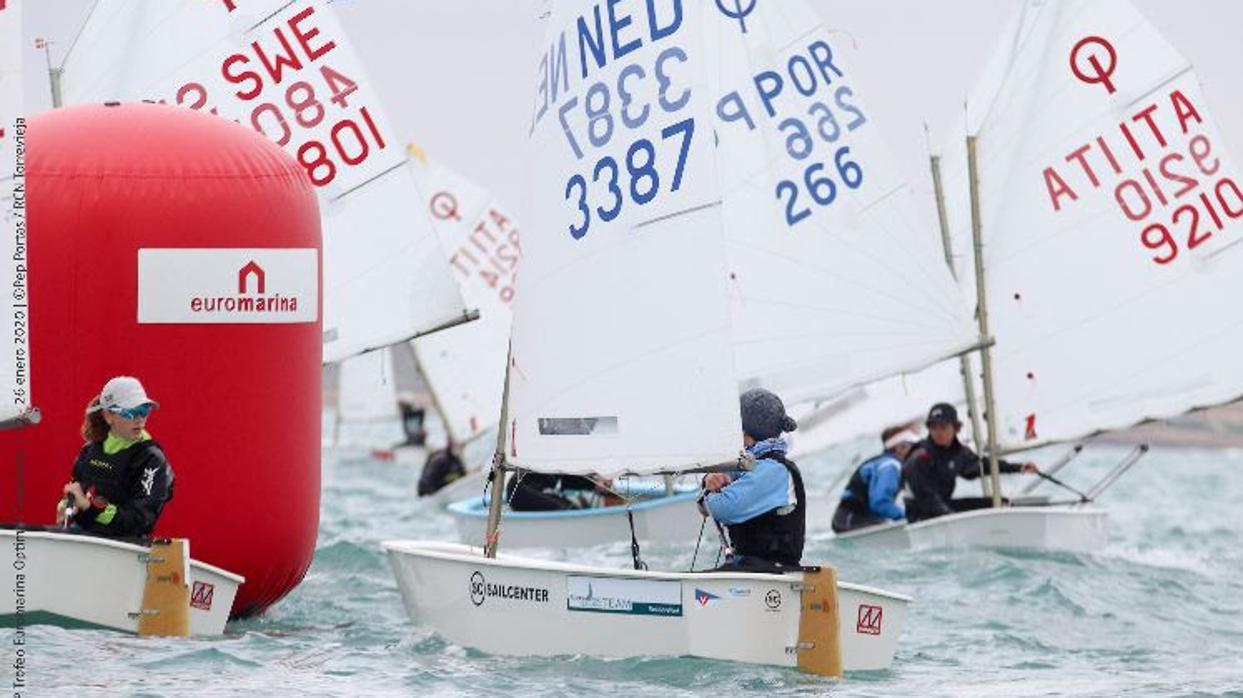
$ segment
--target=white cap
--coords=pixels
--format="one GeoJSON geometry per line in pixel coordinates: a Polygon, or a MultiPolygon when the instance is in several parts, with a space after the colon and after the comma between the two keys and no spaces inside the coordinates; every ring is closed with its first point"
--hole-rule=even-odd
{"type": "Polygon", "coordinates": [[[884,442],[883,446],[885,450],[891,449],[903,443],[910,443],[912,444],[920,442],[922,438],[918,433],[911,429],[906,429],[893,435],[884,442]]]}
{"type": "Polygon", "coordinates": [[[104,386],[100,394],[100,409],[115,411],[134,408],[149,403],[158,407],[158,403],[149,398],[138,379],[130,376],[118,376],[109,380],[104,386]]]}

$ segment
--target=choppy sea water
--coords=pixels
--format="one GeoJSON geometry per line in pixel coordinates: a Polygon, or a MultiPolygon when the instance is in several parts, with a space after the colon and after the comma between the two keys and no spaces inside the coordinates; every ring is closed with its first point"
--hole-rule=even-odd
{"type": "MultiPolygon", "coordinates": [[[[413,497],[417,472],[395,463],[372,460],[361,449],[324,449],[321,529],[313,564],[303,584],[262,617],[231,624],[225,638],[210,640],[141,639],[103,631],[70,631],[43,626],[27,628],[28,695],[187,696],[246,695],[621,695],[625,696],[746,695],[924,696],[1011,695],[1139,696],[1243,694],[1243,451],[1156,449],[1101,499],[1110,511],[1110,544],[1097,554],[994,550],[944,550],[925,553],[880,552],[829,542],[827,520],[812,521],[806,559],[835,564],[841,578],[910,594],[916,599],[890,671],[852,674],[841,683],[804,675],[793,670],[689,658],[609,660],[580,656],[547,659],[491,656],[450,644],[430,630],[410,625],[379,541],[391,538],[454,539],[449,516],[413,497]]],[[[1071,484],[1085,488],[1125,455],[1127,448],[1091,446],[1061,477],[1071,484]]],[[[828,483],[848,461],[840,450],[802,461],[809,485],[828,483]]],[[[694,541],[684,546],[646,547],[643,555],[654,568],[686,568],[694,541]]],[[[582,551],[572,559],[627,567],[628,545],[582,551]]],[[[565,553],[548,550],[539,556],[570,559],[565,553]]],[[[1036,456],[1046,462],[1059,455],[1055,449],[1036,456]]],[[[7,685],[12,669],[3,668],[0,677],[7,685]]],[[[971,493],[974,487],[960,482],[960,492],[971,493]]]]}

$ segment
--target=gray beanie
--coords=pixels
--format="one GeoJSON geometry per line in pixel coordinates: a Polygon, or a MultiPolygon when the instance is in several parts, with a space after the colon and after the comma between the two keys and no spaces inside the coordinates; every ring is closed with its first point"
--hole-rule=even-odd
{"type": "Polygon", "coordinates": [[[786,414],[783,403],[777,395],[764,389],[756,388],[743,393],[740,398],[742,426],[744,433],[759,441],[780,436],[782,432],[790,432],[797,429],[797,422],[786,414]]]}

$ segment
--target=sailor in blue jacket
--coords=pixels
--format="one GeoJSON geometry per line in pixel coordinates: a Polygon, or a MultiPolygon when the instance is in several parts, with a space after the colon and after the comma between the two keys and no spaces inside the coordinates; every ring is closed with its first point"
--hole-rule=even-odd
{"type": "Polygon", "coordinates": [[[839,533],[893,521],[899,521],[905,518],[905,511],[896,501],[902,485],[902,463],[913,446],[921,441],[920,435],[910,428],[899,426],[886,428],[882,433],[883,452],[863,462],[853,473],[843,493],[832,520],[832,529],[839,533]]]}
{"type": "Polygon", "coordinates": [[[796,465],[785,457],[789,447],[780,434],[797,429],[797,423],[787,415],[779,396],[762,389],[754,389],[743,394],[740,399],[744,444],[755,460],[753,470],[724,473],[712,473],[705,477],[703,505],[711,516],[728,530],[732,552],[721,569],[728,570],[779,572],[786,569],[799,569],[804,544],[805,524],[805,494],[801,475],[796,465]]]}

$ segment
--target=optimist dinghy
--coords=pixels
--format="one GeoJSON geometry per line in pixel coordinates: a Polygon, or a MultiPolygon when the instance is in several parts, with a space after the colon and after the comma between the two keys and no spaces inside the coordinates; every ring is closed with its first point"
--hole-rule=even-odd
{"type": "MultiPolygon", "coordinates": [[[[741,383],[789,367],[735,361],[734,279],[745,278],[759,294],[764,279],[785,278],[785,273],[733,270],[726,236],[744,226],[725,221],[723,206],[766,216],[745,234],[824,246],[834,239],[832,221],[895,213],[890,230],[903,230],[906,219],[884,202],[901,200],[892,177],[861,180],[862,172],[885,173],[881,139],[865,124],[823,28],[803,3],[760,3],[744,23],[714,3],[666,1],[632,5],[625,13],[638,39],[614,48],[604,25],[604,7],[553,1],[546,16],[549,31],[532,125],[531,211],[525,225],[522,285],[514,300],[512,333],[491,489],[500,493],[509,470],[614,477],[746,468],[738,404],[741,383]],[[800,122],[806,140],[790,147],[774,113],[800,122]],[[789,187],[811,207],[794,222],[783,217],[789,187]],[[831,132],[823,109],[841,117],[842,127],[831,132]],[[824,127],[818,135],[801,120],[818,118],[824,127]],[[800,90],[776,72],[797,73],[800,90]],[[785,229],[806,219],[806,235],[785,229]]],[[[523,655],[596,654],[605,656],[686,655],[791,666],[826,675],[891,667],[910,597],[837,581],[833,570],[818,565],[785,574],[660,572],[644,570],[635,544],[635,571],[496,556],[497,546],[509,540],[511,518],[502,514],[502,496],[492,496],[483,547],[394,540],[384,543],[411,619],[466,647],[523,655]]],[[[831,333],[822,326],[806,333],[805,355],[817,351],[831,333]]],[[[858,235],[857,245],[901,244],[896,237],[858,235]]],[[[953,354],[962,334],[950,327],[944,356],[953,354]]],[[[889,297],[876,305],[878,317],[899,312],[889,297]]],[[[903,354],[907,367],[927,365],[933,357],[903,354]]],[[[869,257],[846,254],[834,267],[869,257]]],[[[771,263],[794,258],[788,249],[771,263]]]]}
{"type": "Polygon", "coordinates": [[[0,615],[0,625],[11,627],[48,624],[74,628],[105,628],[135,634],[218,636],[223,633],[229,612],[243,577],[188,557],[189,543],[183,539],[154,539],[149,545],[48,528],[30,529],[0,527],[0,544],[6,577],[6,587],[15,591],[16,607],[0,615]]]}
{"type": "MultiPolygon", "coordinates": [[[[1238,311],[1206,312],[1243,291],[1243,261],[1236,242],[1243,233],[1243,194],[1239,173],[1210,114],[1192,66],[1127,0],[1092,2],[1032,2],[1024,3],[967,104],[965,150],[956,140],[948,158],[945,238],[971,242],[975,267],[958,270],[965,286],[976,291],[984,349],[983,374],[988,451],[1002,455],[1049,444],[1073,443],[1090,436],[1237,400],[1243,392],[1243,368],[1236,359],[1243,326],[1238,311]]],[[[1088,505],[1147,450],[1141,446],[1086,493],[1059,507],[1026,507],[946,516],[907,528],[911,545],[1029,545],[1077,550],[1096,550],[1104,543],[1103,510],[1088,505]]],[[[852,541],[896,539],[890,528],[841,536],[852,541]]],[[[989,493],[1001,498],[995,478],[989,493]]]]}

